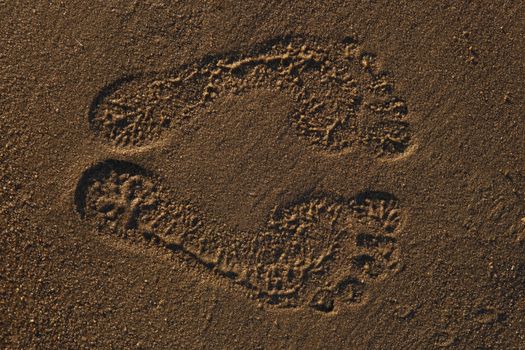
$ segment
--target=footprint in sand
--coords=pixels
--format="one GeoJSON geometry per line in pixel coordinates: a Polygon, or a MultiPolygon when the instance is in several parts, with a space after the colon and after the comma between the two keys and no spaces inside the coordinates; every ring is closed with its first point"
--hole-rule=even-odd
{"type": "Polygon", "coordinates": [[[314,195],[275,209],[270,215],[266,227],[256,232],[231,231],[212,220],[207,221],[199,210],[190,204],[178,202],[157,176],[134,164],[115,160],[108,160],[92,166],[83,174],[76,190],[76,207],[81,217],[101,232],[139,244],[141,240],[154,241],[160,249],[181,250],[208,268],[252,291],[254,296],[271,304],[293,306],[308,304],[321,311],[332,311],[336,300],[352,304],[361,303],[364,298],[366,283],[383,277],[400,266],[397,239],[401,213],[398,202],[392,194],[379,192],[366,192],[349,199],[327,194],[314,195]]]}
{"type": "MultiPolygon", "coordinates": [[[[391,193],[366,191],[349,198],[332,193],[314,193],[273,209],[265,225],[254,232],[229,229],[216,218],[210,219],[191,203],[180,201],[163,183],[161,176],[130,162],[109,159],[90,166],[81,176],[75,192],[76,209],[81,218],[102,233],[137,244],[152,242],[159,249],[181,251],[211,271],[244,287],[255,298],[268,304],[289,307],[309,306],[323,312],[333,311],[337,305],[357,305],[366,302],[368,285],[386,277],[401,267],[397,242],[403,213],[395,196],[391,193]]],[[[406,118],[408,110],[405,102],[393,94],[393,86],[386,73],[378,70],[375,55],[362,51],[357,43],[351,39],[322,46],[312,39],[289,38],[271,41],[253,50],[250,55],[229,54],[167,73],[150,74],[122,79],[107,87],[95,98],[89,113],[90,127],[99,136],[119,149],[139,148],[168,135],[170,130],[190,121],[198,110],[206,110],[217,97],[223,95],[239,95],[254,89],[276,89],[284,91],[292,100],[294,107],[289,116],[290,125],[299,136],[330,153],[358,149],[377,157],[394,157],[404,154],[411,145],[411,130],[406,118]]]]}
{"type": "Polygon", "coordinates": [[[330,151],[339,151],[362,148],[377,156],[400,156],[411,146],[412,134],[410,123],[406,120],[408,109],[406,102],[394,93],[394,86],[386,71],[380,69],[377,57],[373,54],[365,52],[353,38],[323,45],[312,39],[293,37],[277,39],[260,45],[247,54],[229,54],[207,59],[200,63],[185,66],[171,72],[155,73],[123,78],[104,88],[94,100],[89,113],[89,119],[92,130],[102,138],[119,147],[137,147],[153,142],[169,130],[189,121],[199,111],[206,110],[216,98],[226,95],[240,95],[250,90],[263,88],[288,94],[295,106],[288,117],[299,136],[306,138],[313,144],[330,151]]]}

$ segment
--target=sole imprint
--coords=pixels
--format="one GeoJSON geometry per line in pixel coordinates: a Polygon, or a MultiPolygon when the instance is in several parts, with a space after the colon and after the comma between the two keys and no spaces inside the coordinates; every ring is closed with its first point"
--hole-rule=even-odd
{"type": "Polygon", "coordinates": [[[128,241],[132,246],[151,242],[159,250],[181,251],[211,272],[242,286],[256,299],[267,304],[285,307],[309,306],[322,312],[330,312],[340,305],[354,305],[366,302],[368,285],[388,276],[399,269],[400,260],[397,242],[401,213],[397,199],[392,194],[381,192],[365,192],[349,199],[331,194],[316,194],[274,209],[269,215],[266,226],[255,232],[232,231],[214,220],[208,220],[193,204],[178,202],[157,176],[135,164],[121,161],[108,160],[97,164],[85,171],[78,183],[75,195],[76,208],[82,219],[102,234],[128,241]]]}
{"type": "Polygon", "coordinates": [[[412,135],[410,124],[407,120],[408,108],[406,102],[394,93],[394,85],[385,71],[380,68],[375,54],[364,52],[356,40],[348,38],[340,42],[323,43],[313,38],[288,37],[276,39],[253,48],[249,53],[232,53],[207,59],[201,63],[194,63],[170,72],[123,78],[103,89],[93,102],[89,114],[89,121],[93,131],[107,141],[118,147],[140,146],[158,139],[163,132],[191,120],[199,110],[206,109],[217,97],[227,94],[237,95],[255,88],[265,88],[285,93],[294,100],[294,111],[288,116],[290,124],[298,134],[320,148],[330,151],[340,151],[357,147],[364,148],[376,156],[394,156],[403,154],[411,144],[412,135]]]}

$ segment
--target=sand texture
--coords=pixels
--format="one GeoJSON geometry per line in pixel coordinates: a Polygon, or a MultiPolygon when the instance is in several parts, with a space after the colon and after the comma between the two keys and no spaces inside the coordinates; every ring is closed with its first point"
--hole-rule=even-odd
{"type": "Polygon", "coordinates": [[[0,349],[525,349],[525,4],[519,1],[163,1],[0,1],[0,349]]]}

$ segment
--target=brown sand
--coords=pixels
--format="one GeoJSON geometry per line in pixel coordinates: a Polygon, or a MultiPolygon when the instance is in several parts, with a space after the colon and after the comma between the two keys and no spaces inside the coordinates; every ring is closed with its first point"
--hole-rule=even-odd
{"type": "Polygon", "coordinates": [[[413,1],[314,1],[294,2],[256,1],[176,2],[150,1],[0,1],[0,185],[1,271],[0,348],[15,349],[283,348],[410,349],[447,348],[478,349],[525,349],[525,6],[519,1],[413,1]]]}

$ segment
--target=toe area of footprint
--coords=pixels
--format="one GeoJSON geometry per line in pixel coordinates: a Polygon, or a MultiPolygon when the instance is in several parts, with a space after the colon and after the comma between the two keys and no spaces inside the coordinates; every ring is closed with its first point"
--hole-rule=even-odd
{"type": "Polygon", "coordinates": [[[296,307],[307,305],[320,312],[330,312],[342,305],[357,305],[366,301],[368,285],[391,274],[399,260],[397,238],[402,213],[397,199],[392,194],[383,192],[364,192],[350,198],[324,193],[315,194],[276,208],[269,214],[267,224],[255,232],[243,232],[230,229],[216,220],[211,220],[192,204],[180,201],[163,185],[160,177],[133,163],[113,160],[107,160],[89,167],[79,179],[75,194],[76,209],[82,219],[98,233],[112,239],[125,240],[133,247],[154,243],[155,250],[179,250],[204,267],[203,273],[213,273],[245,288],[253,298],[271,305],[283,307],[296,307]]]}
{"type": "Polygon", "coordinates": [[[388,157],[402,155],[412,143],[412,129],[407,119],[409,112],[407,102],[395,93],[395,86],[388,73],[381,69],[377,55],[365,52],[355,39],[350,38],[337,42],[326,42],[314,38],[294,37],[283,37],[260,44],[245,53],[230,53],[214,56],[170,72],[145,74],[140,76],[122,78],[101,90],[94,100],[89,113],[89,123],[94,133],[116,147],[140,147],[158,139],[168,130],[179,127],[204,111],[218,97],[225,95],[239,95],[254,89],[268,89],[286,94],[294,102],[293,112],[288,116],[290,125],[298,135],[320,149],[330,152],[339,152],[359,148],[376,157],[388,157]]]}

